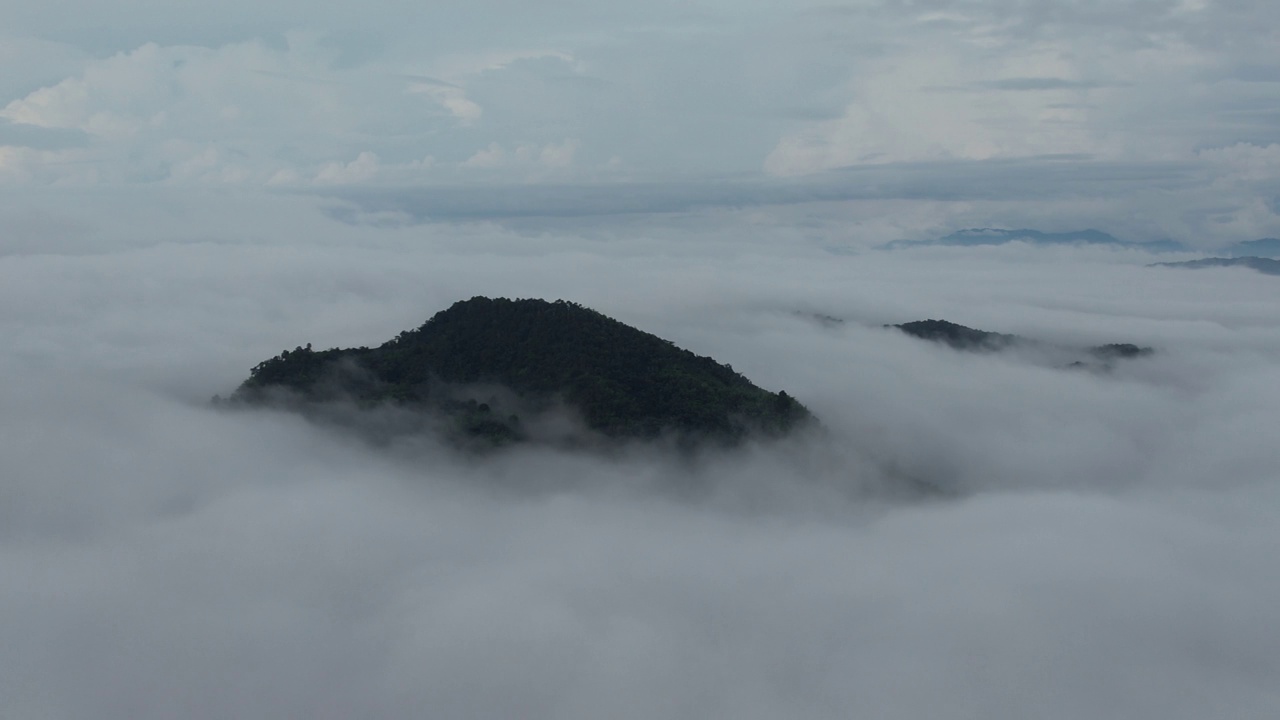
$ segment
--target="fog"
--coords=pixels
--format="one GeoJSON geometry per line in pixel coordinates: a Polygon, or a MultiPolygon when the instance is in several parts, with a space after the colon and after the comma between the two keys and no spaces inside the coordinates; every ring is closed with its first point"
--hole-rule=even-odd
{"type": "Polygon", "coordinates": [[[1280,233],[1280,134],[1275,93],[1278,4],[1260,0],[721,2],[544,2],[178,3],[0,2],[0,554],[0,718],[905,718],[1194,720],[1280,717],[1280,303],[1276,279],[1245,269],[1152,269],[1280,233]],[[376,345],[473,295],[572,300],[727,364],[770,391],[786,390],[817,414],[821,429],[782,441],[683,456],[658,442],[583,452],[529,445],[481,456],[445,446],[385,412],[344,420],[378,427],[380,439],[279,411],[225,412],[208,401],[232,392],[256,364],[288,348],[376,345]],[[1131,244],[1173,241],[1198,252],[1151,254],[1138,247],[881,247],[979,227],[1103,231],[1131,244]],[[964,354],[884,327],[931,318],[1038,341],[1033,350],[964,354]],[[1151,356],[1073,369],[1079,349],[1112,342],[1153,347],[1151,356]]]}
{"type": "Polygon", "coordinates": [[[799,224],[783,209],[716,210],[531,227],[482,222],[381,227],[334,222],[325,198],[145,192],[67,202],[65,195],[33,196],[6,212],[0,271],[0,716],[16,718],[434,717],[447,718],[1275,718],[1280,706],[1280,318],[1276,279],[1240,268],[1187,271],[1145,267],[1153,256],[1132,249],[1011,246],[883,251],[844,222],[892,224],[920,207],[830,204],[822,223],[799,224]],[[724,362],[764,387],[794,394],[823,421],[821,434],[683,459],[643,444],[605,455],[526,446],[478,458],[419,436],[380,446],[280,411],[220,412],[207,399],[233,390],[253,365],[287,347],[374,345],[475,294],[573,300],[724,362]],[[1074,347],[1124,341],[1156,348],[1156,354],[1088,372],[1010,354],[963,354],[882,327],[932,317],[1074,347]]]}

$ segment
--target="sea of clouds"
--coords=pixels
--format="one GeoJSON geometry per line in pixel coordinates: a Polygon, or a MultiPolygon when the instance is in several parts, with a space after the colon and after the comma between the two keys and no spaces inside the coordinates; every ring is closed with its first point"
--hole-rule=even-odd
{"type": "Polygon", "coordinates": [[[1009,718],[1275,718],[1280,707],[1280,289],[1275,278],[1237,268],[1193,271],[1145,267],[1158,258],[1135,249],[1011,246],[880,251],[855,229],[913,209],[852,202],[819,209],[720,209],[531,226],[488,222],[348,224],[333,221],[335,201],[308,196],[158,191],[28,194],[5,208],[0,261],[0,717],[9,718],[1009,718]],[[254,364],[287,348],[374,345],[473,295],[570,299],[726,363],[769,390],[787,390],[822,418],[822,435],[685,460],[645,446],[606,456],[525,447],[482,458],[453,452],[426,438],[378,447],[282,412],[221,412],[207,402],[234,389],[254,364]],[[962,354],[882,327],[930,317],[1072,346],[1129,341],[1158,351],[1105,372],[1073,370],[1012,355],[962,354]]]}

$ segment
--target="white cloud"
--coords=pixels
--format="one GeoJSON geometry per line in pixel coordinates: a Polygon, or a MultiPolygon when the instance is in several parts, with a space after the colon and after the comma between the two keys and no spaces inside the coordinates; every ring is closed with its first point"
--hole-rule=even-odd
{"type": "Polygon", "coordinates": [[[137,0],[125,16],[146,18],[129,24],[99,9],[62,0],[10,13],[0,53],[12,75],[0,83],[1,116],[17,122],[89,133],[90,145],[32,174],[9,173],[9,182],[42,183],[92,176],[103,182],[207,182],[167,148],[177,144],[215,152],[227,176],[253,185],[316,174],[321,165],[367,151],[380,157],[384,180],[413,182],[412,162],[433,155],[432,182],[477,181],[473,173],[449,174],[491,141],[504,148],[503,162],[557,170],[559,179],[663,179],[759,172],[792,175],[851,164],[991,160],[1070,154],[1125,162],[1195,161],[1199,148],[1280,142],[1267,118],[1269,69],[1279,62],[1268,34],[1273,6],[1165,1],[1138,3],[1059,3],[1051,13],[1036,4],[995,2],[863,3],[833,8],[814,3],[698,4],[689,14],[667,2],[631,7],[606,3],[587,16],[560,2],[527,9],[504,2],[415,6],[395,0],[378,0],[364,13],[341,7],[307,12],[309,31],[295,30],[298,9],[235,3],[225,14],[137,0]],[[493,11],[508,19],[500,29],[485,21],[493,11]],[[610,157],[627,157],[626,168],[609,166],[610,157]],[[565,137],[577,142],[569,164],[565,137]]]}
{"type": "Polygon", "coordinates": [[[1227,147],[1203,149],[1197,153],[1198,157],[1212,165],[1224,175],[1243,181],[1251,181],[1274,180],[1280,178],[1280,143],[1263,146],[1247,143],[1238,143],[1227,147]]]}
{"type": "Polygon", "coordinates": [[[84,152],[79,150],[42,150],[21,146],[0,145],[0,183],[16,186],[33,185],[64,185],[68,186],[97,184],[100,170],[92,164],[83,162],[84,152]]]}
{"type": "Polygon", "coordinates": [[[54,85],[37,90],[22,98],[12,101],[0,112],[0,116],[12,121],[44,127],[76,129],[111,140],[123,140],[148,128],[161,128],[167,123],[173,104],[185,99],[182,84],[191,85],[192,77],[181,70],[189,61],[198,64],[216,63],[255,48],[244,47],[228,48],[222,58],[212,52],[191,48],[162,48],[154,44],[146,44],[129,53],[121,53],[89,65],[82,75],[68,78],[54,85]]]}
{"type": "Polygon", "coordinates": [[[411,93],[428,95],[438,102],[456,118],[465,124],[470,124],[480,119],[483,114],[483,109],[477,104],[467,98],[465,92],[462,88],[444,84],[418,82],[410,85],[407,92],[411,93]]]}
{"type": "Polygon", "coordinates": [[[436,60],[433,64],[432,74],[458,82],[464,82],[486,72],[498,71],[522,60],[539,60],[551,58],[569,63],[575,62],[572,53],[559,50],[545,49],[513,50],[490,51],[481,53],[469,52],[454,54],[436,60]]]}
{"type": "Polygon", "coordinates": [[[323,184],[353,184],[366,182],[374,178],[379,170],[379,159],[375,154],[366,151],[361,153],[353,160],[347,163],[337,162],[332,162],[321,167],[316,176],[316,182],[323,184]]]}
{"type": "Polygon", "coordinates": [[[267,186],[287,186],[296,184],[300,182],[301,178],[300,174],[295,170],[291,168],[286,168],[277,171],[270,176],[267,181],[267,186]]]}
{"type": "Polygon", "coordinates": [[[26,180],[29,174],[29,156],[37,152],[29,149],[7,146],[0,146],[0,176],[12,181],[17,180],[26,180]]]}
{"type": "Polygon", "coordinates": [[[1081,74],[1089,69],[1066,42],[1041,44],[1009,43],[999,54],[978,48],[978,37],[939,32],[920,39],[922,47],[863,65],[850,85],[853,99],[840,118],[811,124],[784,137],[765,160],[765,169],[774,174],[791,175],[856,164],[953,159],[968,160],[1062,154],[1114,155],[1114,142],[1108,129],[1098,123],[1097,104],[1113,101],[1120,92],[1081,80],[1081,74]]]}
{"type": "Polygon", "coordinates": [[[580,144],[576,139],[566,139],[558,143],[549,143],[545,145],[521,144],[510,152],[497,142],[490,143],[487,147],[477,151],[462,163],[463,168],[482,169],[511,168],[538,171],[562,171],[574,166],[574,159],[580,144]]]}
{"type": "Polygon", "coordinates": [[[463,166],[477,168],[493,168],[502,166],[506,159],[506,154],[502,146],[495,142],[488,144],[487,147],[477,151],[471,156],[464,161],[463,166]]]}
{"type": "MultiPolygon", "coordinates": [[[[371,121],[374,105],[364,93],[377,97],[395,86],[393,80],[372,78],[355,86],[345,86],[314,52],[315,38],[296,34],[287,49],[272,48],[256,41],[209,48],[147,45],[88,64],[83,73],[10,101],[0,113],[0,118],[33,126],[84,131],[95,141],[93,147],[80,153],[81,162],[99,165],[105,176],[120,181],[144,181],[160,177],[172,182],[202,182],[210,176],[200,168],[217,162],[222,180],[261,183],[291,174],[306,173],[333,155],[335,145],[354,144],[360,124],[371,121]]],[[[351,172],[368,173],[368,159],[351,167],[351,172]]],[[[318,172],[327,178],[333,176],[337,166],[327,165],[318,172]]],[[[47,174],[56,174],[60,168],[50,167],[47,174]]]]}
{"type": "Polygon", "coordinates": [[[332,223],[303,195],[158,188],[72,193],[6,192],[0,206],[0,461],[0,715],[167,719],[196,707],[212,718],[271,713],[401,718],[427,706],[473,717],[923,718],[1270,718],[1280,642],[1280,497],[1277,493],[1280,337],[1274,278],[1251,272],[1146,269],[1150,256],[1102,249],[1017,247],[838,254],[828,250],[882,224],[946,222],[936,204],[693,212],[674,217],[544,225],[536,235],[479,223],[373,228],[332,223]],[[519,450],[480,461],[417,442],[373,448],[281,413],[214,413],[202,401],[233,388],[253,364],[287,346],[373,345],[472,294],[571,298],[727,363],[767,387],[788,390],[820,413],[831,442],[706,455],[691,464],[640,451],[613,458],[519,450]],[[1011,357],[960,354],[884,331],[880,324],[932,316],[1064,342],[1131,341],[1158,346],[1159,354],[1106,375],[1030,365],[1011,357]],[[931,478],[963,493],[917,502],[874,495],[879,484],[906,476],[931,478]],[[838,328],[810,321],[804,311],[844,317],[838,328]]]}
{"type": "Polygon", "coordinates": [[[579,145],[578,141],[567,139],[560,144],[549,144],[541,148],[538,156],[539,162],[550,168],[566,168],[573,165],[574,157],[579,145]]]}
{"type": "MultiPolygon", "coordinates": [[[[1215,23],[1228,17],[1182,18],[1174,3],[1164,3],[1158,31],[1139,23],[1117,4],[1113,17],[1084,4],[1063,7],[1061,13],[999,13],[991,3],[953,3],[943,16],[858,19],[883,23],[886,34],[901,41],[886,51],[853,66],[844,94],[849,98],[839,118],[799,124],[784,135],[769,154],[763,167],[774,174],[791,175],[856,164],[952,159],[972,160],[1078,154],[1100,159],[1189,160],[1205,145],[1219,145],[1222,115],[1259,103],[1248,89],[1212,77],[1234,52],[1252,54],[1242,48],[1259,34],[1233,27],[1242,34],[1236,51],[1208,40],[1223,31],[1215,23]]],[[[1272,137],[1261,123],[1251,127],[1239,126],[1236,132],[1272,137]]],[[[1197,13],[1213,13],[1211,7],[1196,7],[1197,13]]]]}

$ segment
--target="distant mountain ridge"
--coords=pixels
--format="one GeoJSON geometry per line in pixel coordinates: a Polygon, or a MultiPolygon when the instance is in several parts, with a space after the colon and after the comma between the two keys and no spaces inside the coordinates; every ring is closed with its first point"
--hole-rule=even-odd
{"type": "MultiPolygon", "coordinates": [[[[1120,239],[1108,233],[1095,229],[1088,229],[1065,232],[1046,232],[1034,229],[970,228],[959,230],[939,238],[927,240],[899,240],[888,243],[882,248],[891,249],[931,246],[966,247],[996,246],[1016,242],[1022,242],[1039,246],[1089,245],[1131,248],[1157,252],[1184,252],[1193,250],[1184,244],[1173,240],[1162,240],[1146,242],[1134,242],[1120,239]]],[[[1262,238],[1255,240],[1237,242],[1222,248],[1219,252],[1229,257],[1261,257],[1280,258],[1280,238],[1262,238]]]]}
{"type": "MultiPolygon", "coordinates": [[[[956,350],[975,352],[996,352],[1017,347],[1030,348],[1044,348],[1048,346],[1043,342],[1016,335],[991,332],[972,328],[944,320],[930,319],[894,325],[888,325],[916,338],[945,344],[956,350]]],[[[1100,363],[1103,369],[1109,368],[1112,361],[1146,356],[1154,353],[1154,348],[1142,347],[1129,343],[1110,343],[1075,350],[1085,356],[1070,362],[1067,367],[1087,367],[1100,363]]]]}
{"type": "Polygon", "coordinates": [[[1184,245],[1170,240],[1139,243],[1125,241],[1100,230],[1092,229],[1056,233],[1039,231],[1034,229],[969,228],[960,230],[935,240],[902,240],[889,243],[883,247],[890,249],[925,246],[969,247],[1002,245],[1014,242],[1024,242],[1036,245],[1099,245],[1138,248],[1162,252],[1184,250],[1184,245]]]}
{"type": "Polygon", "coordinates": [[[1189,269],[1198,269],[1224,267],[1244,267],[1269,275],[1280,275],[1280,260],[1253,256],[1227,258],[1215,257],[1189,261],[1156,263],[1148,267],[1169,267],[1189,269]]]}
{"type": "Polygon", "coordinates": [[[896,328],[909,335],[926,340],[943,343],[960,350],[999,350],[1023,341],[1019,336],[979,330],[943,320],[929,319],[888,326],[896,328]]]}
{"type": "Polygon", "coordinates": [[[1263,238],[1256,240],[1239,242],[1224,248],[1224,253],[1232,257],[1244,258],[1248,257],[1269,258],[1273,259],[1280,258],[1280,238],[1263,238]]]}
{"type": "Polygon", "coordinates": [[[939,239],[936,244],[969,246],[980,245],[994,245],[1017,241],[1023,241],[1038,244],[1093,244],[1110,245],[1127,244],[1107,233],[1094,229],[1057,233],[1049,233],[1031,229],[1019,229],[973,228],[958,231],[939,239]]]}

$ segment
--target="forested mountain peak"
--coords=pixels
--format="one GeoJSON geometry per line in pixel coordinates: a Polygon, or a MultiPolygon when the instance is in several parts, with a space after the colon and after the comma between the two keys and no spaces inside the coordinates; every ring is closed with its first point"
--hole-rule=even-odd
{"type": "MultiPolygon", "coordinates": [[[[924,320],[885,326],[895,328],[913,337],[945,344],[956,350],[984,352],[993,352],[1017,348],[1028,350],[1051,350],[1053,345],[1017,335],[984,331],[944,320],[928,319],[924,320]]],[[[1069,363],[1067,367],[1077,368],[1094,366],[1094,361],[1101,363],[1100,369],[1109,369],[1113,361],[1150,356],[1156,351],[1150,347],[1143,347],[1130,343],[1109,343],[1082,348],[1073,348],[1078,353],[1083,352],[1084,357],[1069,363]]],[[[1058,349],[1071,351],[1066,347],[1058,349]]]]}
{"type": "Polygon", "coordinates": [[[455,435],[505,441],[528,437],[531,417],[560,402],[575,410],[588,430],[610,438],[654,438],[669,432],[685,438],[737,442],[753,434],[780,435],[811,419],[809,411],[784,392],[772,393],[761,389],[727,365],[696,354],[581,305],[565,301],[476,297],[456,303],[415,329],[404,332],[376,348],[287,351],[256,366],[232,400],[256,404],[277,400],[305,407],[333,400],[353,400],[364,408],[383,405],[435,411],[448,417],[447,430],[455,435]],[[491,393],[494,386],[510,392],[491,393]]]}

